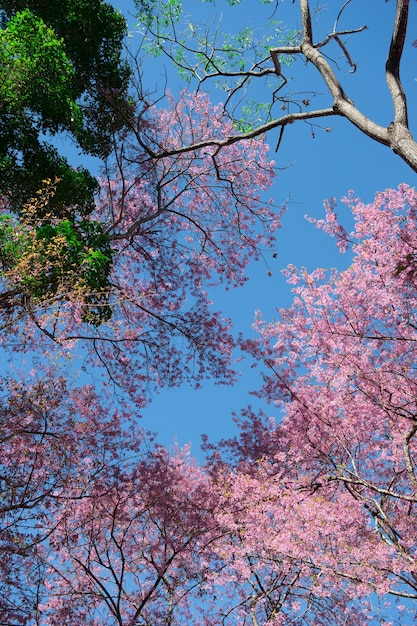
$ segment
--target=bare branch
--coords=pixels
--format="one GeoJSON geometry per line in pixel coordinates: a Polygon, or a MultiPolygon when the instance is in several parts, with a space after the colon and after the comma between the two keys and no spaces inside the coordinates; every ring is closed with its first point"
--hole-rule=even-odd
{"type": "Polygon", "coordinates": [[[394,124],[399,124],[408,129],[408,118],[406,96],[400,78],[400,65],[407,29],[409,5],[402,0],[397,0],[397,6],[391,42],[388,57],[386,64],[386,78],[388,87],[391,93],[395,116],[394,120],[394,124]]]}
{"type": "Polygon", "coordinates": [[[189,152],[192,150],[198,150],[212,146],[217,146],[219,150],[225,146],[229,146],[240,141],[253,139],[261,136],[274,129],[291,124],[297,121],[304,120],[304,121],[312,119],[336,115],[337,113],[331,108],[307,112],[293,113],[287,114],[279,118],[266,123],[248,132],[229,136],[222,140],[213,138],[175,149],[165,150],[155,155],[157,158],[161,158],[189,152]]]}
{"type": "MultiPolygon", "coordinates": [[[[174,27],[172,35],[155,34],[158,43],[166,55],[176,64],[198,81],[199,85],[210,79],[231,79],[232,85],[225,85],[228,93],[225,108],[231,108],[231,118],[234,119],[233,112],[242,102],[249,92],[250,81],[274,75],[283,78],[281,68],[284,57],[293,58],[300,55],[315,66],[322,78],[332,99],[333,114],[344,117],[368,137],[390,148],[417,173],[417,144],[409,130],[406,97],[400,79],[400,64],[408,22],[409,3],[398,0],[391,44],[386,65],[386,76],[394,107],[394,121],[386,127],[379,124],[362,112],[348,95],[327,58],[321,51],[329,43],[334,41],[341,50],[353,73],[357,66],[343,37],[366,31],[366,26],[350,29],[338,30],[339,20],[351,0],[343,2],[335,20],[333,30],[320,42],[315,43],[310,0],[299,0],[302,27],[301,34],[294,38],[294,45],[271,47],[269,51],[270,63],[268,67],[268,57],[262,58],[255,44],[239,51],[244,55],[248,49],[254,54],[254,62],[246,68],[246,62],[237,68],[233,59],[227,59],[228,49],[233,56],[239,53],[237,49],[223,46],[217,41],[219,34],[217,25],[213,43],[206,38],[195,35],[197,40],[196,47],[179,40],[174,27]],[[197,60],[194,64],[187,55],[195,56],[197,60]],[[176,56],[176,48],[181,53],[176,56]],[[232,102],[236,97],[238,104],[232,102]],[[183,62],[182,52],[186,55],[183,62]],[[243,96],[239,99],[239,90],[243,96]]],[[[201,148],[211,144],[221,147],[242,139],[250,139],[269,131],[296,121],[320,117],[320,111],[269,120],[276,100],[272,95],[270,108],[264,106],[263,122],[249,133],[236,135],[236,139],[226,138],[224,143],[216,141],[184,147],[184,151],[201,148]]],[[[278,100],[289,105],[294,102],[289,94],[283,94],[278,100]]],[[[323,116],[330,116],[329,109],[322,108],[323,116]]],[[[151,156],[161,157],[166,154],[157,152],[151,156]]],[[[149,146],[148,155],[153,151],[149,146]]]]}

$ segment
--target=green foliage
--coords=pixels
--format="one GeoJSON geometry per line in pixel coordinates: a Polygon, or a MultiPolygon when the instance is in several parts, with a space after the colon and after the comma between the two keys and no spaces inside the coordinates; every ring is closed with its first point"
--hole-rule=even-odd
{"type": "Polygon", "coordinates": [[[109,4],[98,0],[61,0],[57,3],[46,0],[0,0],[0,8],[4,11],[6,23],[21,10],[28,9],[52,29],[58,40],[62,42],[65,53],[74,69],[70,85],[73,97],[80,100],[84,123],[83,132],[78,130],[77,139],[86,144],[84,147],[90,152],[100,155],[109,150],[109,135],[107,124],[112,128],[122,125],[127,105],[127,90],[130,73],[129,67],[121,58],[122,44],[126,29],[126,22],[123,16],[109,4]]]}
{"type": "Polygon", "coordinates": [[[83,308],[83,320],[94,325],[98,325],[111,317],[111,310],[107,303],[109,288],[108,277],[112,262],[112,253],[108,236],[104,234],[99,223],[92,221],[82,221],[78,224],[64,220],[55,225],[48,223],[37,228],[36,235],[40,259],[50,270],[39,276],[28,275],[25,285],[33,296],[40,299],[57,293],[63,281],[74,281],[73,287],[78,287],[80,293],[85,294],[84,300],[86,304],[83,308]]]}
{"type": "Polygon", "coordinates": [[[25,206],[19,219],[14,214],[1,214],[0,219],[0,274],[14,291],[23,293],[35,303],[71,298],[82,303],[82,320],[96,326],[111,318],[111,309],[108,303],[110,288],[108,277],[112,267],[112,251],[108,235],[104,233],[101,224],[95,221],[84,220],[58,219],[48,212],[49,199],[55,194],[56,185],[40,191],[38,197],[25,206]]]}
{"type": "Polygon", "coordinates": [[[178,22],[182,13],[182,4],[181,0],[134,0],[134,3],[138,12],[139,21],[147,27],[153,27],[154,23],[158,23],[161,26],[166,28],[173,22],[178,22]]]}
{"type": "Polygon", "coordinates": [[[42,20],[26,9],[12,18],[0,33],[0,194],[8,196],[14,208],[22,205],[41,185],[42,180],[50,176],[60,178],[61,184],[56,197],[57,207],[70,204],[77,205],[84,215],[93,209],[93,195],[96,189],[96,181],[85,169],[74,170],[56,149],[39,141],[39,132],[69,130],[76,134],[82,128],[82,115],[79,106],[73,96],[71,84],[75,74],[74,68],[65,53],[62,40],[57,39],[54,33],[42,20]]]}
{"type": "MultiPolygon", "coordinates": [[[[271,58],[271,49],[281,46],[297,46],[300,42],[301,32],[296,29],[288,29],[281,22],[271,18],[271,10],[260,5],[277,5],[277,0],[258,0],[258,8],[265,13],[265,20],[260,27],[255,26],[257,19],[239,29],[239,21],[234,32],[222,32],[221,25],[222,16],[207,7],[207,19],[202,18],[201,23],[193,23],[183,9],[180,0],[135,0],[139,19],[146,43],[147,51],[155,56],[165,55],[173,61],[182,80],[186,81],[188,89],[209,89],[213,86],[224,93],[219,97],[224,101],[227,113],[239,132],[247,132],[272,120],[272,109],[279,107],[279,90],[285,82],[283,75],[277,73],[271,58]]],[[[282,67],[292,64],[295,57],[288,54],[279,59],[282,67]]],[[[242,0],[223,0],[222,4],[239,5],[242,0]]],[[[201,4],[215,4],[214,0],[199,0],[201,4]]]]}
{"type": "Polygon", "coordinates": [[[89,215],[94,208],[94,195],[98,188],[97,180],[84,168],[73,169],[64,157],[60,156],[55,148],[39,141],[36,131],[28,127],[26,134],[18,121],[9,116],[4,124],[0,123],[0,195],[7,197],[11,208],[18,213],[31,194],[33,196],[42,185],[42,181],[49,177],[59,178],[60,182],[55,195],[51,202],[57,217],[76,212],[83,216],[89,215]]]}
{"type": "Polygon", "coordinates": [[[23,116],[28,109],[33,117],[37,116],[37,122],[41,130],[57,131],[61,128],[68,127],[76,129],[81,123],[81,114],[78,106],[74,100],[71,86],[74,76],[74,68],[65,53],[62,41],[56,38],[55,34],[42,20],[26,9],[14,17],[0,33],[0,114],[23,116]]]}
{"type": "Polygon", "coordinates": [[[122,46],[126,25],[124,17],[109,4],[98,0],[0,0],[1,19],[0,42],[0,194],[5,212],[0,219],[0,274],[15,291],[30,296],[31,301],[41,302],[51,298],[78,298],[83,304],[83,319],[96,326],[110,317],[108,278],[112,263],[110,243],[100,224],[86,219],[95,208],[94,197],[98,187],[96,179],[84,168],[74,169],[50,142],[50,137],[62,133],[72,138],[85,153],[103,158],[111,152],[113,135],[130,119],[132,108],[128,97],[129,67],[121,58],[122,46]],[[59,181],[47,196],[47,203],[35,197],[47,178],[59,181]]]}
{"type": "Polygon", "coordinates": [[[241,109],[241,117],[235,120],[235,127],[240,132],[251,132],[256,127],[263,123],[270,116],[271,104],[267,102],[258,102],[253,99],[249,99],[243,103],[241,109]]]}
{"type": "Polygon", "coordinates": [[[108,279],[112,264],[112,254],[109,239],[100,224],[87,219],[95,207],[94,198],[98,185],[94,177],[84,168],[74,169],[50,142],[52,136],[62,133],[72,138],[84,152],[103,158],[111,152],[113,135],[130,119],[132,108],[128,96],[129,68],[120,56],[127,22],[110,4],[97,0],[0,0],[1,20],[0,41],[0,192],[4,212],[0,220],[0,275],[13,291],[29,296],[31,302],[60,301],[71,298],[82,302],[83,320],[96,326],[111,317],[108,301],[110,291],[108,279]],[[38,192],[46,179],[56,179],[52,192],[38,192]]]}
{"type": "Polygon", "coordinates": [[[24,254],[27,244],[25,237],[16,235],[16,226],[15,219],[9,214],[2,214],[0,217],[0,254],[1,264],[3,268],[10,268],[16,265],[20,257],[24,254]]]}
{"type": "Polygon", "coordinates": [[[82,216],[92,210],[96,183],[90,174],[82,169],[75,173],[64,158],[46,140],[48,136],[63,132],[73,138],[86,153],[100,157],[106,156],[111,150],[113,133],[123,126],[131,113],[131,106],[127,94],[130,71],[125,62],[121,60],[122,43],[126,25],[123,16],[110,5],[99,0],[61,0],[57,2],[42,0],[0,0],[2,15],[0,37],[0,193],[8,197],[15,211],[32,197],[41,186],[44,178],[59,178],[62,190],[58,190],[53,200],[57,205],[65,201],[68,206],[77,206],[82,216]]]}
{"type": "MultiPolygon", "coordinates": [[[[198,86],[209,77],[214,79],[216,88],[220,89],[226,93],[228,111],[238,127],[240,123],[245,127],[252,122],[246,117],[241,105],[248,96],[248,104],[245,108],[246,112],[252,112],[250,99],[255,100],[255,94],[249,93],[254,77],[260,75],[267,79],[264,69],[271,66],[270,49],[279,45],[289,45],[299,34],[295,32],[289,32],[280,21],[267,19],[266,26],[260,29],[247,25],[233,33],[221,32],[221,15],[217,20],[211,16],[209,21],[198,24],[189,21],[189,17],[182,14],[182,2],[178,0],[135,0],[138,16],[147,44],[147,51],[155,56],[166,54],[174,63],[181,78],[191,85],[194,81],[198,86]]],[[[270,105],[260,101],[257,113],[269,113],[270,105]]],[[[239,0],[226,0],[230,6],[239,4],[239,0]]],[[[272,0],[268,0],[260,4],[270,4],[272,0]]],[[[266,115],[262,122],[268,120],[266,115]]],[[[212,4],[212,0],[205,1],[212,4]]]]}

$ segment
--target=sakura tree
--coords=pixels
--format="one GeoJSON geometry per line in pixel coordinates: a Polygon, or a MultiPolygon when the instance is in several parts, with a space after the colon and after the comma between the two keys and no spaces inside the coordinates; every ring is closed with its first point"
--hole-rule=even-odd
{"type": "MultiPolygon", "coordinates": [[[[371,564],[359,566],[361,551],[360,545],[349,556],[357,562],[363,578],[355,580],[356,585],[344,584],[334,572],[335,562],[343,566],[343,556],[333,553],[326,563],[311,554],[332,541],[337,514],[343,513],[343,528],[353,540],[358,538],[358,515],[349,511],[349,502],[323,506],[322,498],[315,508],[305,494],[283,489],[278,475],[249,476],[242,473],[217,473],[216,479],[190,463],[184,452],[177,451],[170,458],[164,450],[156,449],[130,465],[132,470],[103,473],[96,482],[96,491],[87,498],[70,500],[53,521],[56,527],[50,540],[40,545],[35,556],[44,577],[38,591],[39,624],[154,624],[156,619],[160,624],[285,624],[290,618],[306,624],[338,624],[344,614],[344,624],[355,624],[369,614],[368,605],[357,603],[358,586],[364,594],[377,585],[382,588],[384,578],[371,564]]],[[[368,530],[368,542],[379,540],[368,530]]]]}
{"type": "Polygon", "coordinates": [[[178,450],[170,456],[166,450],[157,447],[142,454],[140,459],[132,459],[123,467],[100,476],[89,498],[72,500],[51,523],[58,525],[48,548],[40,547],[38,557],[45,569],[44,597],[39,607],[42,614],[42,624],[118,624],[122,625],[200,623],[197,617],[202,595],[201,585],[211,565],[210,545],[221,532],[213,514],[217,507],[214,491],[209,478],[187,458],[187,452],[178,450]]]}
{"type": "MultiPolygon", "coordinates": [[[[278,469],[269,458],[251,465],[248,459],[234,470],[223,464],[210,464],[210,468],[198,468],[189,458],[186,450],[169,453],[153,443],[151,437],[135,429],[127,439],[120,427],[128,421],[128,416],[118,416],[109,423],[91,390],[84,390],[76,407],[74,425],[81,444],[82,454],[73,451],[75,473],[39,499],[33,520],[18,537],[11,523],[14,541],[3,551],[1,617],[15,623],[31,625],[78,624],[98,625],[163,624],[285,624],[289,619],[308,624],[342,623],[354,624],[368,616],[367,607],[356,600],[371,589],[384,589],[385,576],[373,563],[363,563],[363,541],[375,549],[379,538],[367,528],[359,509],[353,510],[347,494],[336,503],[302,489],[285,463],[278,469]],[[346,563],[336,538],[342,528],[346,539],[357,542],[346,563]],[[90,425],[90,408],[97,420],[90,425]],[[347,570],[346,582],[340,575],[347,570]]],[[[379,552],[378,566],[392,561],[389,551],[379,552]]],[[[66,458],[65,467],[72,467],[66,458]]]]}
{"type": "Polygon", "coordinates": [[[303,624],[352,624],[365,623],[370,616],[378,616],[378,609],[370,603],[370,594],[377,593],[384,597],[386,590],[385,575],[377,568],[391,566],[392,560],[389,550],[378,545],[378,539],[369,527],[365,514],[357,507],[353,507],[348,494],[342,494],[335,500],[334,493],[318,494],[306,488],[294,471],[290,472],[282,454],[276,453],[277,460],[273,466],[270,459],[258,459],[257,465],[250,470],[240,467],[234,472],[216,474],[223,488],[219,516],[222,526],[229,529],[222,542],[218,542],[213,548],[221,567],[211,573],[210,581],[216,598],[222,590],[227,601],[224,607],[220,602],[216,604],[217,618],[213,623],[238,624],[285,624],[291,622],[303,624]],[[372,557],[364,560],[364,543],[372,557]]]}
{"type": "Polygon", "coordinates": [[[58,526],[52,521],[59,511],[64,514],[70,502],[91,498],[94,481],[106,471],[118,467],[126,456],[137,454],[144,436],[128,416],[119,409],[112,409],[110,399],[101,394],[101,401],[91,387],[73,388],[52,368],[43,366],[39,377],[34,371],[28,373],[33,382],[2,378],[0,461],[0,482],[1,488],[0,511],[1,594],[0,615],[11,623],[33,624],[38,613],[39,593],[44,584],[44,567],[37,557],[40,546],[48,545],[58,526]]]}
{"type": "Polygon", "coordinates": [[[116,137],[114,159],[107,164],[96,209],[87,223],[57,219],[48,214],[47,207],[41,213],[28,210],[30,217],[20,228],[15,228],[5,206],[2,236],[7,252],[3,258],[1,311],[2,345],[12,350],[51,350],[68,356],[78,344],[84,355],[84,368],[103,368],[107,380],[123,387],[140,404],[144,403],[147,390],[165,385],[178,385],[185,380],[199,381],[208,375],[226,382],[234,380],[230,360],[234,340],[230,332],[230,322],[213,308],[207,288],[219,284],[232,288],[244,283],[246,264],[274,245],[274,233],[280,223],[279,211],[262,196],[274,178],[274,168],[263,140],[247,141],[221,149],[204,145],[205,137],[231,135],[234,130],[221,105],[211,106],[207,95],[183,95],[177,103],[170,99],[165,109],[147,102],[139,103],[130,131],[124,131],[116,137]],[[195,142],[195,148],[182,152],[181,147],[195,142]]]}
{"type": "MultiPolygon", "coordinates": [[[[316,225],[335,236],[342,251],[352,244],[354,257],[351,267],[342,272],[318,270],[311,273],[291,267],[287,271],[289,282],[294,285],[294,305],[280,312],[277,321],[266,324],[259,315],[256,325],[261,337],[244,345],[265,367],[264,382],[260,395],[283,411],[284,419],[278,427],[266,427],[259,418],[247,420],[241,441],[230,444],[245,468],[252,462],[251,474],[262,476],[267,471],[279,474],[280,489],[288,489],[310,507],[310,514],[291,524],[292,539],[308,523],[309,515],[323,516],[323,530],[310,547],[310,557],[322,572],[334,557],[333,576],[358,587],[358,597],[366,586],[395,597],[416,600],[417,588],[415,564],[416,448],[415,311],[416,307],[415,266],[417,193],[404,184],[398,189],[378,193],[373,203],[366,205],[351,194],[345,201],[356,219],[355,231],[348,235],[338,222],[333,201],[326,205],[326,219],[317,221],[316,225]],[[336,563],[341,556],[344,564],[336,563]]],[[[310,529],[302,541],[303,548],[313,536],[310,529]]]]}

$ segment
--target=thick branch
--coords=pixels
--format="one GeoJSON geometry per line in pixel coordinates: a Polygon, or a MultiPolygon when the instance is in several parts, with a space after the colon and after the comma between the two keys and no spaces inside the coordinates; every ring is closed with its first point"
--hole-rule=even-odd
{"type": "Polygon", "coordinates": [[[410,441],[414,436],[417,432],[417,424],[414,424],[410,431],[405,435],[403,442],[403,447],[408,475],[415,494],[417,494],[417,482],[414,470],[414,466],[413,461],[411,457],[409,445],[410,441]]]}
{"type": "Polygon", "coordinates": [[[303,41],[300,46],[305,58],[315,66],[321,75],[333,99],[333,109],[335,113],[346,118],[362,132],[372,139],[389,147],[405,161],[413,170],[417,173],[417,144],[408,129],[406,100],[399,78],[399,68],[401,53],[407,25],[407,11],[403,11],[405,3],[399,0],[388,62],[391,85],[396,117],[395,121],[386,128],[376,123],[361,112],[347,96],[330,65],[326,59],[312,42],[312,31],[308,0],[300,0],[300,4],[303,22],[303,41]]]}
{"type": "Polygon", "coordinates": [[[22,301],[23,293],[15,289],[13,290],[9,290],[4,292],[0,294],[0,309],[5,309],[3,310],[9,311],[13,310],[18,306],[22,306],[22,301]]]}
{"type": "Polygon", "coordinates": [[[332,116],[337,114],[332,107],[313,111],[308,111],[297,113],[290,113],[279,118],[266,123],[248,132],[228,136],[224,139],[217,139],[213,138],[175,149],[165,150],[155,155],[155,159],[172,156],[217,145],[219,149],[241,141],[257,138],[274,129],[288,125],[301,120],[308,120],[332,116]]]}
{"type": "Polygon", "coordinates": [[[309,0],[300,0],[300,5],[302,22],[303,34],[303,39],[305,43],[312,45],[313,43],[313,38],[311,18],[310,10],[309,5],[309,0]]]}
{"type": "Polygon", "coordinates": [[[397,0],[397,7],[391,42],[388,57],[386,64],[386,81],[391,94],[395,115],[394,122],[408,128],[408,118],[406,96],[400,78],[400,64],[407,30],[408,14],[409,9],[408,4],[402,0],[397,0]]]}

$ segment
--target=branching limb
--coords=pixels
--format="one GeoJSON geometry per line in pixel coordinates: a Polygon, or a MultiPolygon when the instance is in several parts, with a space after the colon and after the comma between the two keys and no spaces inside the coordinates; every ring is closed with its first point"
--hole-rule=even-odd
{"type": "Polygon", "coordinates": [[[297,121],[319,118],[336,115],[337,113],[331,108],[308,111],[297,113],[290,113],[285,115],[280,118],[272,120],[252,130],[245,133],[239,133],[229,136],[224,139],[209,139],[195,143],[191,146],[187,145],[174,149],[165,150],[156,155],[156,159],[186,153],[192,150],[198,150],[212,146],[217,146],[218,151],[222,148],[244,140],[250,140],[261,136],[274,129],[291,124],[297,121]]]}
{"type": "Polygon", "coordinates": [[[321,75],[333,99],[333,108],[336,114],[345,117],[362,132],[374,140],[389,147],[403,159],[413,170],[417,172],[417,145],[404,121],[406,117],[406,103],[398,76],[401,53],[407,25],[407,12],[400,8],[405,4],[399,1],[393,35],[393,41],[391,45],[388,65],[390,69],[389,76],[395,95],[396,121],[387,128],[376,123],[360,111],[348,97],[329,63],[313,43],[311,20],[308,0],[300,0],[300,4],[303,23],[303,40],[300,47],[306,59],[314,65],[321,75]]]}
{"type": "MultiPolygon", "coordinates": [[[[195,49],[177,39],[175,29],[173,36],[159,40],[161,47],[166,40],[171,49],[164,51],[176,64],[184,69],[201,84],[209,79],[226,79],[235,80],[235,84],[227,88],[228,94],[226,105],[232,104],[231,99],[237,97],[240,89],[246,97],[249,81],[274,75],[281,78],[282,57],[293,58],[300,55],[313,64],[320,74],[332,99],[333,114],[344,117],[362,132],[373,140],[390,148],[417,173],[417,144],[408,128],[408,117],[406,96],[400,80],[400,64],[408,23],[409,2],[398,0],[390,48],[386,65],[386,76],[394,107],[394,121],[386,126],[382,126],[363,113],[347,95],[330,62],[321,50],[332,41],[336,42],[353,73],[356,69],[356,63],[352,57],[343,38],[364,31],[367,26],[351,29],[338,29],[339,21],[350,0],[342,2],[332,30],[321,42],[314,42],[313,26],[309,0],[299,0],[302,29],[294,40],[294,45],[271,47],[269,51],[270,65],[267,58],[261,60],[259,55],[248,68],[234,66],[234,56],[237,50],[217,45],[218,28],[214,43],[208,43],[208,39],[198,39],[199,48],[195,49]],[[177,59],[171,47],[177,47],[187,55],[195,55],[198,61],[195,65],[188,60],[184,63],[180,54],[177,59]],[[227,51],[231,49],[233,58],[227,59],[227,51]],[[198,70],[203,62],[203,76],[198,70]],[[225,58],[220,56],[218,61],[218,54],[224,54],[225,58]]],[[[281,118],[277,120],[268,120],[246,134],[238,134],[235,139],[226,138],[224,144],[215,140],[204,145],[216,145],[220,148],[240,140],[253,138],[278,127],[282,127],[292,122],[320,117],[320,112],[316,112],[281,118]]],[[[289,104],[293,101],[288,94],[279,99],[289,104]]],[[[185,147],[184,151],[205,146],[199,144],[185,147]]],[[[323,109],[323,116],[330,115],[328,109],[323,109]]],[[[162,155],[156,149],[156,158],[162,155]]],[[[273,97],[271,107],[275,104],[273,97]]]]}

